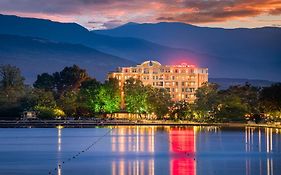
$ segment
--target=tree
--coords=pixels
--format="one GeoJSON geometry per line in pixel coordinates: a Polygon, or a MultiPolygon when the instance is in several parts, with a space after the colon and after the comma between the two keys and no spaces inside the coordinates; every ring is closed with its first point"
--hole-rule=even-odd
{"type": "Polygon", "coordinates": [[[219,100],[220,102],[215,112],[215,117],[216,121],[224,122],[237,121],[245,121],[245,115],[247,112],[248,111],[247,106],[238,95],[228,90],[224,91],[220,91],[219,94],[219,100]]]}
{"type": "Polygon", "coordinates": [[[75,91],[66,91],[65,93],[61,95],[60,99],[58,100],[58,104],[59,108],[61,108],[67,116],[77,117],[78,101],[78,93],[75,91]]]}
{"type": "Polygon", "coordinates": [[[217,84],[213,83],[205,83],[201,86],[203,87],[198,88],[195,95],[196,95],[195,105],[194,110],[195,108],[194,114],[195,112],[195,119],[198,121],[211,121],[209,122],[215,121],[215,113],[219,105],[218,87],[220,87],[217,84]]]}
{"type": "Polygon", "coordinates": [[[83,106],[89,109],[94,113],[101,113],[103,114],[116,112],[120,110],[120,106],[121,98],[119,85],[117,79],[111,79],[107,80],[104,84],[101,84],[94,79],[90,80],[86,80],[86,81],[82,83],[81,89],[79,95],[79,101],[81,101],[83,106]]]}
{"type": "Polygon", "coordinates": [[[61,95],[65,93],[63,92],[70,91],[75,91],[79,89],[77,88],[80,88],[82,82],[88,79],[89,79],[89,77],[85,70],[80,68],[76,65],[71,66],[73,67],[66,67],[60,72],[56,72],[53,74],[55,85],[58,95],[61,95]]]}
{"type": "Polygon", "coordinates": [[[270,122],[271,121],[281,121],[281,83],[277,83],[273,84],[269,87],[265,87],[261,90],[259,99],[260,109],[265,115],[266,118],[265,119],[270,122]]]}
{"type": "Polygon", "coordinates": [[[273,84],[269,87],[265,87],[261,90],[259,100],[261,109],[263,112],[274,111],[281,111],[281,83],[276,83],[274,84],[273,84]]]}
{"type": "Polygon", "coordinates": [[[112,113],[120,110],[121,97],[120,92],[119,83],[117,79],[113,79],[111,78],[102,85],[99,90],[99,94],[98,94],[101,106],[101,111],[107,113],[112,113]]]}
{"type": "Polygon", "coordinates": [[[142,82],[140,80],[132,78],[130,78],[126,80],[124,84],[124,90],[125,100],[126,110],[131,113],[139,114],[140,118],[141,116],[141,114],[148,113],[148,106],[147,99],[148,93],[147,95],[146,89],[142,82]]]}
{"type": "Polygon", "coordinates": [[[54,78],[53,76],[47,73],[43,73],[43,74],[37,76],[37,79],[33,85],[35,88],[39,89],[43,89],[47,91],[53,91],[55,87],[55,83],[54,78]]]}
{"type": "Polygon", "coordinates": [[[260,88],[256,87],[253,86],[248,83],[247,82],[244,86],[236,85],[237,86],[232,86],[227,90],[228,94],[230,94],[237,95],[240,99],[243,104],[246,108],[248,113],[255,114],[256,114],[260,113],[259,108],[259,103],[258,99],[260,88]]]}
{"type": "Polygon", "coordinates": [[[169,108],[172,104],[171,98],[170,95],[165,89],[161,88],[162,89],[155,88],[151,86],[147,86],[146,88],[147,98],[148,107],[148,111],[150,114],[154,113],[157,117],[158,119],[162,118],[169,112],[169,108]]]}
{"type": "Polygon", "coordinates": [[[194,119],[193,108],[193,104],[189,104],[188,102],[184,101],[179,101],[174,103],[170,110],[170,118],[174,120],[187,120],[191,121],[196,119],[194,119]]]}
{"type": "Polygon", "coordinates": [[[58,98],[66,92],[69,91],[75,91],[79,90],[80,87],[82,82],[88,79],[90,79],[88,75],[85,70],[80,68],[76,65],[74,65],[70,67],[65,67],[62,71],[53,73],[52,75],[45,73],[42,74],[37,76],[37,79],[33,85],[35,88],[44,89],[44,90],[56,92],[58,98]]]}
{"type": "Polygon", "coordinates": [[[93,113],[100,112],[99,102],[98,95],[101,84],[100,82],[99,82],[95,79],[89,79],[82,82],[81,87],[79,93],[78,100],[80,112],[83,114],[81,115],[87,116],[92,115],[89,113],[93,113]]]}
{"type": "Polygon", "coordinates": [[[20,69],[14,66],[12,66],[8,64],[9,65],[1,65],[0,68],[0,86],[1,90],[8,90],[13,89],[20,90],[24,88],[24,79],[21,75],[20,69]]]}
{"type": "Polygon", "coordinates": [[[0,68],[0,117],[10,119],[21,116],[20,115],[21,109],[21,99],[24,97],[25,93],[26,87],[24,84],[24,79],[20,71],[17,67],[9,65],[1,65],[0,68]]]}

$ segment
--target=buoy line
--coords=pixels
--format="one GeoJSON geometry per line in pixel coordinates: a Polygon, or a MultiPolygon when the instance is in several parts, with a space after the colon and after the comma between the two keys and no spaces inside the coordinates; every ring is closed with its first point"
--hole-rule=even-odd
{"type": "Polygon", "coordinates": [[[109,128],[109,130],[103,135],[98,138],[98,139],[91,143],[91,144],[81,151],[80,151],[76,154],[72,156],[71,156],[64,161],[63,160],[60,164],[59,163],[57,167],[53,169],[48,172],[49,175],[53,175],[57,174],[57,170],[60,169],[62,169],[62,166],[66,164],[68,162],[72,160],[77,158],[80,154],[84,153],[89,150],[96,144],[100,141],[107,135],[111,132],[113,128],[109,128]]]}

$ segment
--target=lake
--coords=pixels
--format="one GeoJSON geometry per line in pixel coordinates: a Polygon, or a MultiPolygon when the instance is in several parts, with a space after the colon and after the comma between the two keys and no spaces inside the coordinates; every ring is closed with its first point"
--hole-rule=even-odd
{"type": "Polygon", "coordinates": [[[6,175],[15,174],[33,175],[46,174],[71,175],[96,175],[202,175],[281,175],[281,129],[267,128],[255,128],[249,127],[243,128],[206,126],[178,127],[166,126],[162,127],[150,126],[117,126],[115,127],[77,128],[12,128],[0,129],[0,174],[6,175]]]}

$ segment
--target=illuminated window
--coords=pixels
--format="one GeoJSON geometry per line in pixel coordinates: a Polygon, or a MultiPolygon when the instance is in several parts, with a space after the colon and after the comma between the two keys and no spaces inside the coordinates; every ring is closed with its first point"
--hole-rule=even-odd
{"type": "Polygon", "coordinates": [[[147,68],[144,69],[144,74],[149,74],[149,69],[147,68]]]}
{"type": "Polygon", "coordinates": [[[194,69],[190,69],[190,72],[193,73],[194,73],[194,69]]]}
{"type": "Polygon", "coordinates": [[[158,73],[158,69],[153,69],[153,74],[157,74],[158,73]]]}

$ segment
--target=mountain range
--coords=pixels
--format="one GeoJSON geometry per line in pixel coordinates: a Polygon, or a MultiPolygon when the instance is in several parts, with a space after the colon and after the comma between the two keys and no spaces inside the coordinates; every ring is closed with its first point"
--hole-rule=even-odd
{"type": "Polygon", "coordinates": [[[82,68],[86,69],[89,74],[99,80],[104,80],[109,70],[113,70],[121,64],[128,66],[136,64],[136,63],[122,58],[101,52],[83,45],[77,44],[73,44],[51,41],[41,38],[27,37],[11,35],[6,35],[0,34],[0,58],[1,64],[9,64],[14,65],[20,68],[24,76],[29,84],[35,81],[38,74],[45,72],[53,73],[53,72],[61,70],[66,66],[70,66],[74,64],[78,65],[82,68]]]}
{"type": "Polygon", "coordinates": [[[112,29],[108,30],[92,31],[96,33],[117,37],[132,37],[142,39],[169,47],[185,49],[197,53],[201,53],[196,55],[199,60],[201,65],[209,67],[211,76],[216,77],[234,77],[260,79],[280,80],[281,68],[280,70],[281,62],[281,28],[275,27],[266,27],[250,29],[246,28],[228,29],[218,28],[200,27],[182,23],[169,23],[163,22],[155,24],[148,23],[141,24],[135,23],[131,23],[112,29]]]}
{"type": "Polygon", "coordinates": [[[156,60],[164,64],[177,64],[183,62],[209,68],[210,77],[216,78],[223,77],[233,78],[262,79],[277,81],[281,81],[281,68],[281,47],[280,43],[281,35],[281,28],[275,27],[269,27],[249,29],[228,29],[201,27],[180,23],[168,23],[146,24],[129,23],[113,29],[107,30],[98,30],[90,31],[83,27],[75,23],[63,23],[42,19],[26,18],[9,15],[0,15],[0,63],[8,63],[19,66],[30,83],[35,80],[37,73],[58,71],[64,66],[72,64],[77,64],[86,69],[100,80],[104,79],[106,72],[111,71],[120,66],[134,65],[146,60],[156,60]]]}

